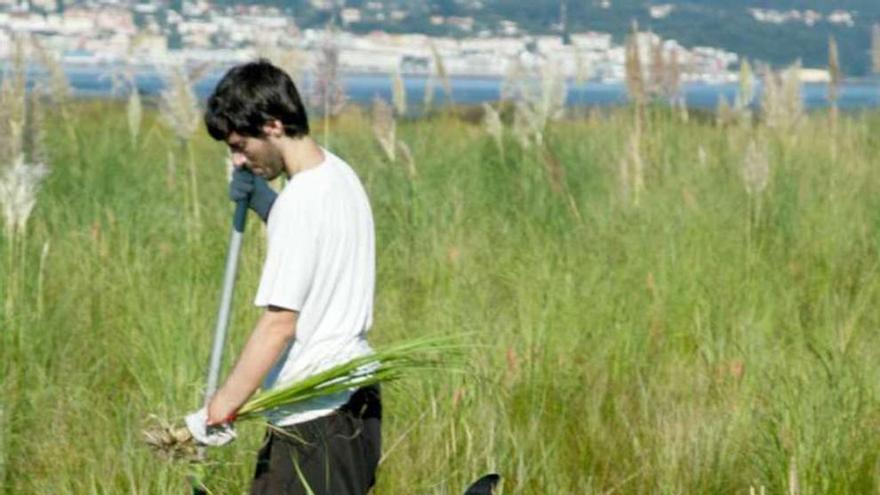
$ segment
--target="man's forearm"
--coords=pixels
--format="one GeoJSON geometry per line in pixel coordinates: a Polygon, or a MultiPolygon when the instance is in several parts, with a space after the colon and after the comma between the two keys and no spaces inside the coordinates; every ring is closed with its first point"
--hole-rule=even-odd
{"type": "Polygon", "coordinates": [[[292,339],[295,332],[295,318],[291,320],[267,312],[260,320],[248,340],[235,366],[224,384],[213,397],[208,409],[208,424],[216,424],[224,421],[242,406],[260,385],[265,376],[292,339]]]}

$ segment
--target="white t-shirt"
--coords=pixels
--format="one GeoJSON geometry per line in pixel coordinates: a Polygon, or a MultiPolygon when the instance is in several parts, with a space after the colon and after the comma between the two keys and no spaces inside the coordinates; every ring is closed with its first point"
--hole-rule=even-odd
{"type": "MultiPolygon", "coordinates": [[[[365,335],[371,326],[375,272],[374,226],[368,198],[355,172],[340,158],[323,149],[325,160],[317,166],[294,174],[276,199],[268,219],[268,249],[255,301],[256,306],[277,306],[299,312],[295,337],[264,380],[263,389],[267,390],[276,385],[300,380],[322,370],[372,352],[365,335]]],[[[295,424],[329,414],[347,402],[352,393],[346,392],[312,400],[297,406],[269,413],[266,419],[279,426],[295,424]]]]}

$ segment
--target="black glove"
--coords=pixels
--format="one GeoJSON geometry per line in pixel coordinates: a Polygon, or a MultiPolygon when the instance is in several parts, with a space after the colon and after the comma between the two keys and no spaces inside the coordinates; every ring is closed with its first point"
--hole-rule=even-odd
{"type": "Polygon", "coordinates": [[[248,169],[241,167],[236,167],[233,172],[229,188],[229,197],[234,203],[248,198],[248,207],[256,212],[261,219],[266,222],[273,204],[278,194],[270,187],[265,179],[261,177],[257,177],[248,169]]]}

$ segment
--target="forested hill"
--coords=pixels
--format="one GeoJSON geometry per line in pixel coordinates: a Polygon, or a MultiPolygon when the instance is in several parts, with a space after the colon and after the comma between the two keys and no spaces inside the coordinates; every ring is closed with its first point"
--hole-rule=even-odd
{"type": "MultiPolygon", "coordinates": [[[[801,59],[806,66],[820,67],[826,64],[828,36],[837,38],[844,71],[851,76],[865,75],[870,69],[869,56],[871,25],[880,22],[880,0],[507,0],[263,0],[255,3],[274,3],[296,16],[299,26],[306,27],[321,25],[344,7],[360,10],[360,21],[348,23],[347,29],[362,32],[378,29],[394,32],[419,32],[465,36],[499,32],[503,20],[514,21],[522,31],[530,33],[561,33],[561,13],[565,10],[566,28],[572,32],[592,30],[612,33],[621,40],[635,19],[642,29],[651,29],[666,38],[674,38],[686,46],[704,45],[720,47],[777,65],[786,64],[801,59]],[[794,18],[780,24],[756,19],[751,9],[768,9],[783,14],[798,11],[794,18]],[[473,25],[466,28],[453,24],[431,23],[431,16],[473,18],[473,25]],[[805,19],[809,9],[820,17],[809,22],[805,19]],[[671,11],[660,17],[664,5],[672,6],[671,11]],[[829,18],[836,10],[839,14],[835,23],[829,18]],[[407,13],[402,19],[399,12],[407,13]]],[[[222,0],[218,3],[242,3],[234,0],[222,0]]]]}
{"type": "MultiPolygon", "coordinates": [[[[642,28],[650,28],[664,37],[676,39],[686,46],[702,45],[717,46],[757,59],[776,64],[790,63],[800,58],[808,66],[818,67],[827,64],[828,39],[832,34],[838,42],[843,68],[848,75],[864,75],[870,68],[871,25],[880,22],[880,0],[749,0],[743,1],[713,0],[667,1],[675,8],[664,18],[652,18],[649,9],[650,1],[615,1],[609,9],[598,8],[589,2],[569,2],[569,25],[572,30],[587,28],[609,31],[620,37],[626,31],[634,18],[642,28]],[[770,9],[782,14],[796,9],[802,19],[792,19],[780,24],[757,20],[750,9],[770,9]],[[850,14],[853,25],[845,22],[831,23],[828,17],[835,12],[850,14]],[[809,9],[823,17],[809,26],[805,18],[809,9]]],[[[662,2],[653,2],[655,7],[662,2]]],[[[517,3],[510,0],[504,3],[517,3]]]]}

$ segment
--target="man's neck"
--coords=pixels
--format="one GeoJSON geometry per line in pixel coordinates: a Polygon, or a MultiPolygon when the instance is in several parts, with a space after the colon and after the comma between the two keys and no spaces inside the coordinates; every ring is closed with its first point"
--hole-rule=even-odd
{"type": "Polygon", "coordinates": [[[308,169],[313,168],[321,164],[325,159],[324,153],[320,146],[309,136],[305,136],[297,138],[286,138],[281,141],[281,151],[284,162],[285,169],[289,177],[308,169]]]}

